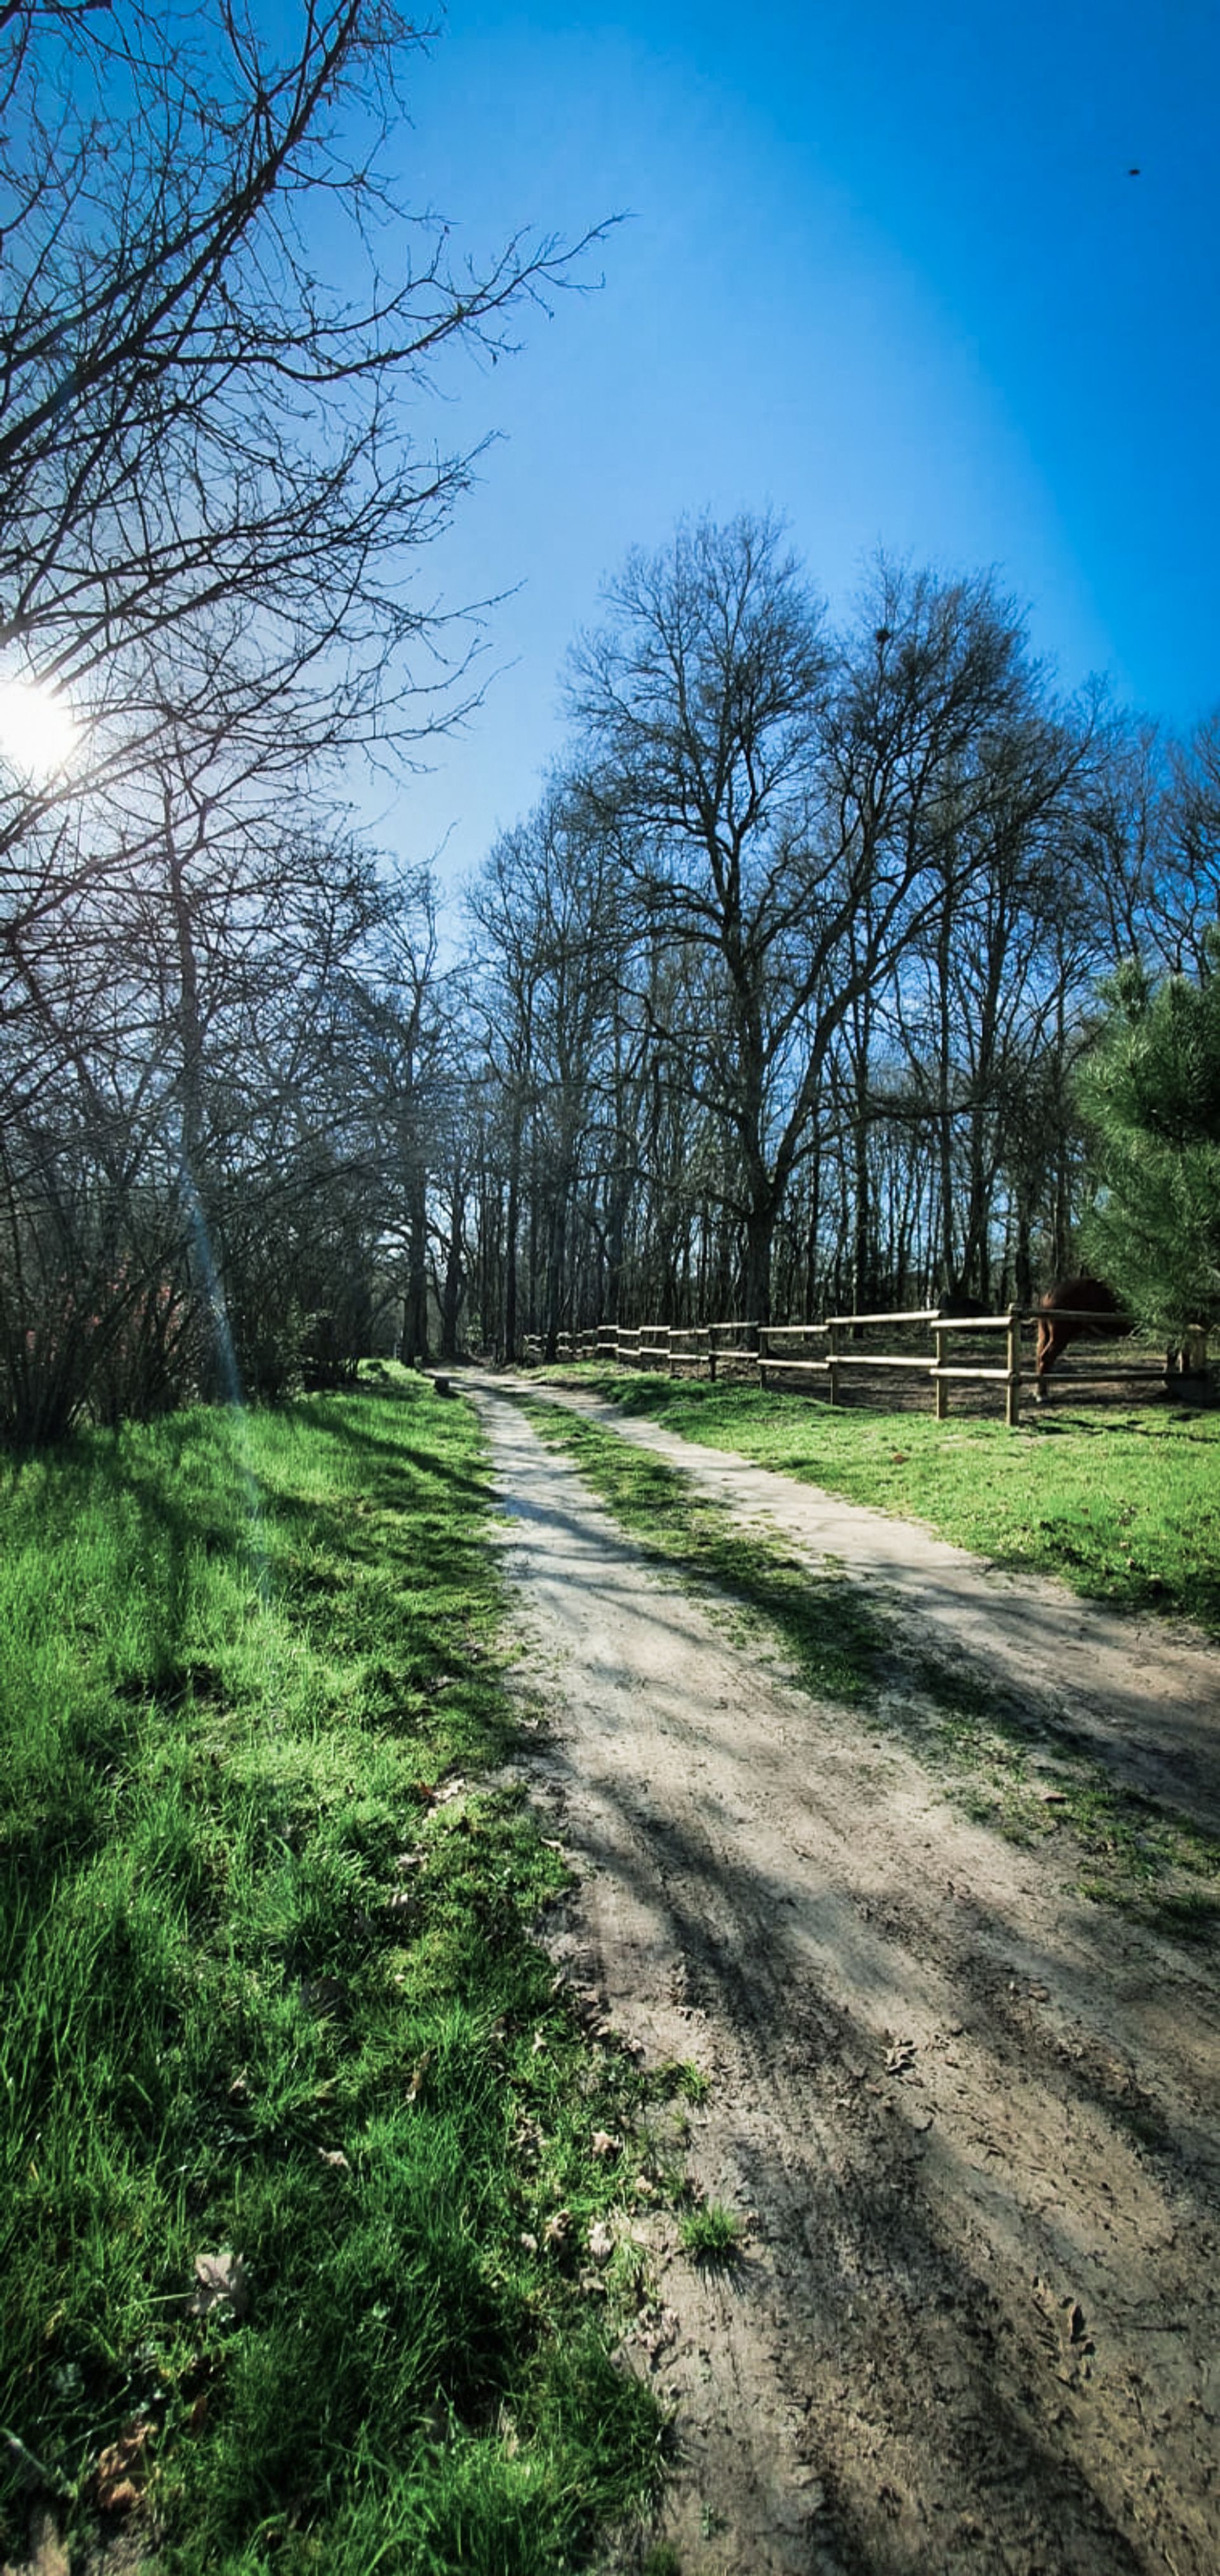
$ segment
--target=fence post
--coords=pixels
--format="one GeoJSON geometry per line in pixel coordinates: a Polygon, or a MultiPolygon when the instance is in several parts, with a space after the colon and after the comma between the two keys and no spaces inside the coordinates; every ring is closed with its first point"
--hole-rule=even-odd
{"type": "Polygon", "coordinates": [[[829,1401],[832,1407],[838,1403],[838,1385],[839,1325],[837,1320],[833,1320],[829,1326],[828,1383],[829,1401]]]}
{"type": "Polygon", "coordinates": [[[1006,1427],[1015,1428],[1019,1426],[1021,1391],[1021,1317],[1019,1308],[1009,1307],[1006,1341],[1007,1359],[1006,1408],[1006,1427]]]}
{"type": "Polygon", "coordinates": [[[1185,1377],[1200,1378],[1206,1376],[1208,1335],[1207,1329],[1201,1325],[1193,1324],[1187,1327],[1180,1355],[1180,1370],[1185,1377]]]}
{"type": "MultiPolygon", "coordinates": [[[[938,1375],[934,1380],[934,1416],[937,1421],[945,1421],[948,1413],[948,1382],[938,1375]]],[[[934,1323],[933,1332],[935,1351],[935,1365],[938,1370],[945,1364],[944,1350],[947,1327],[934,1323]]]]}

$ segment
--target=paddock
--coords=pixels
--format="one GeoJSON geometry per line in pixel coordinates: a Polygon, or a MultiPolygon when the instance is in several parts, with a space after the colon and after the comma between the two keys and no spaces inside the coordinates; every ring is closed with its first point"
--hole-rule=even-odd
{"type": "MultiPolygon", "coordinates": [[[[934,1307],[834,1316],[819,1324],[761,1324],[728,1320],[697,1327],[605,1325],[557,1338],[556,1357],[711,1381],[736,1382],[818,1397],[835,1405],[883,1405],[890,1410],[932,1410],[939,1421],[955,1412],[987,1413],[1001,1402],[1008,1427],[1018,1427],[1024,1405],[1035,1400],[1040,1412],[1067,1405],[1107,1408],[1143,1401],[1200,1402],[1208,1393],[1206,1337],[1195,1333],[1173,1361],[1132,1335],[1115,1345],[1112,1320],[1100,1333],[1095,1310],[1013,1305],[994,1315],[953,1318],[934,1307]],[[1039,1378],[1033,1347],[1038,1324],[1049,1319],[1077,1326],[1072,1361],[1039,1378]]],[[[527,1364],[542,1362],[543,1343],[533,1336],[524,1345],[527,1364]]]]}

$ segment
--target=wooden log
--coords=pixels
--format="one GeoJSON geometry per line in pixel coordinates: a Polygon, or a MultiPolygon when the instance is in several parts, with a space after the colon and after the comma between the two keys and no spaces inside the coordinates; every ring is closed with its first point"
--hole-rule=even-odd
{"type": "Polygon", "coordinates": [[[967,1365],[930,1363],[930,1373],[934,1379],[988,1382],[1007,1382],[1011,1372],[1005,1367],[972,1367],[967,1365]]]}
{"type": "Polygon", "coordinates": [[[943,1421],[948,1417],[948,1390],[946,1380],[948,1372],[943,1359],[947,1326],[941,1322],[933,1326],[935,1356],[932,1372],[934,1383],[934,1415],[936,1420],[943,1421]]]}
{"type": "Polygon", "coordinates": [[[940,1318],[939,1329],[968,1334],[994,1332],[1008,1332],[1009,1317],[1006,1313],[1001,1315],[966,1318],[940,1318]]]}
{"type": "Polygon", "coordinates": [[[832,1329],[844,1326],[854,1327],[864,1325],[906,1323],[932,1323],[939,1315],[939,1309],[933,1308],[915,1309],[873,1314],[855,1314],[832,1317],[828,1321],[826,1329],[832,1329]]]}
{"type": "Polygon", "coordinates": [[[1007,1427],[1011,1429],[1019,1427],[1022,1382],[1021,1351],[1022,1315],[1017,1308],[1011,1307],[1007,1317],[1007,1386],[1005,1415],[1007,1427]]]}
{"type": "Polygon", "coordinates": [[[934,1364],[927,1354],[904,1356],[852,1352],[839,1354],[837,1364],[841,1368],[870,1369],[894,1369],[930,1373],[934,1364]]]}
{"type": "MultiPolygon", "coordinates": [[[[1065,1308],[1023,1309],[1024,1320],[1035,1323],[1042,1321],[1069,1321],[1094,1326],[1092,1338],[1120,1337],[1136,1330],[1135,1319],[1119,1314],[1100,1317],[1096,1309],[1073,1309],[1065,1308]]],[[[1087,1334],[1076,1338],[1090,1338],[1087,1334]]]]}
{"type": "Polygon", "coordinates": [[[1147,1382],[1153,1380],[1165,1382],[1166,1372],[1162,1363],[1155,1366],[1116,1366],[1109,1368],[1100,1367],[1083,1370],[1055,1371],[1053,1377],[1040,1382],[1052,1391],[1065,1386],[1147,1382]]]}
{"type": "Polygon", "coordinates": [[[795,1371],[805,1374],[816,1371],[824,1371],[830,1364],[828,1359],[815,1357],[781,1358],[768,1355],[765,1363],[768,1373],[795,1371]]]}

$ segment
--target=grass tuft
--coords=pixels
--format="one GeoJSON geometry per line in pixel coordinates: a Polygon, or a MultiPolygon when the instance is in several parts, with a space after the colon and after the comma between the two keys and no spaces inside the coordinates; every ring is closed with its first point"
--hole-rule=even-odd
{"type": "Polygon", "coordinates": [[[680,2234],[683,2247],[696,2263],[705,2268],[725,2268],[739,2260],[741,2252],[741,2226],[734,2213],[718,2203],[703,2203],[683,2214],[680,2223],[680,2234]]]}

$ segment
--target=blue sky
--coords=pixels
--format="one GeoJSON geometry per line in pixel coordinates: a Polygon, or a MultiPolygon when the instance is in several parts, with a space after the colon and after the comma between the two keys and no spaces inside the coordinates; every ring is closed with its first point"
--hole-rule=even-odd
{"type": "Polygon", "coordinates": [[[561,742],[560,673],[575,628],[596,621],[598,588],[632,544],[662,544],[682,512],[774,508],[833,610],[843,610],[876,548],[950,570],[990,566],[1030,612],[1030,636],[1069,690],[1102,671],[1120,701],[1184,730],[1220,700],[1220,532],[1216,504],[1220,394],[1220,12],[1199,0],[1003,8],[960,0],[754,0],[750,8],[626,0],[614,11],[455,0],[428,63],[419,65],[397,156],[402,194],[453,219],[455,245],[477,262],[501,236],[522,226],[571,236],[614,213],[626,216],[590,265],[602,288],[521,320],[519,355],[493,369],[466,360],[445,377],[445,403],[419,411],[420,432],[454,446],[497,435],[452,534],[415,567],[422,587],[449,600],[511,591],[489,620],[487,704],[462,735],[437,749],[432,772],[381,807],[378,836],[408,860],[444,851],[446,881],[475,868],[497,830],[527,808],[561,742]]]}

